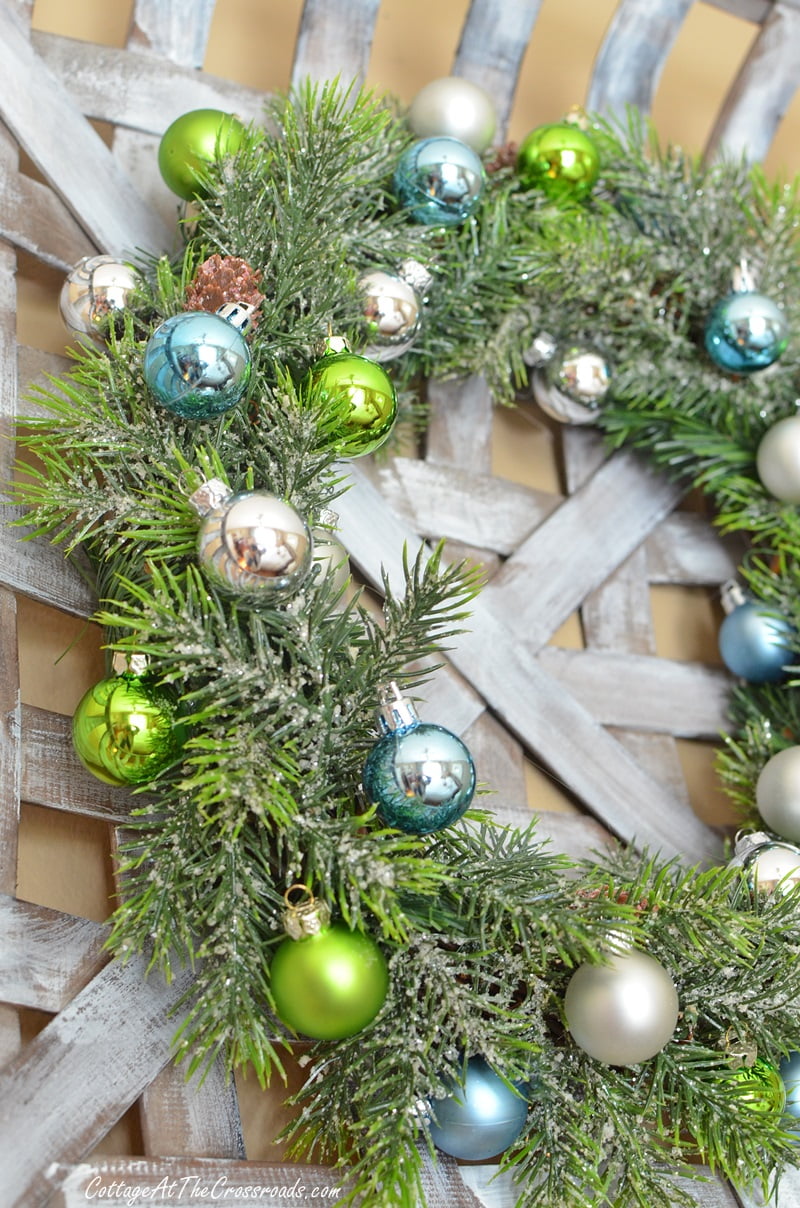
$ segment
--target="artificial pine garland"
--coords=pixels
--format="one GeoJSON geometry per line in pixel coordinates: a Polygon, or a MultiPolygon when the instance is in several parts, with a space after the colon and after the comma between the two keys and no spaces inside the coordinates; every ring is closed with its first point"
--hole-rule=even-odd
{"type": "MultiPolygon", "coordinates": [[[[751,866],[691,871],[631,852],[578,864],[551,853],[528,831],[499,827],[475,804],[462,823],[419,834],[388,825],[360,788],[362,766],[375,741],[374,712],[389,684],[410,695],[432,671],[426,664],[465,621],[479,573],[434,557],[408,566],[402,598],[386,584],[382,615],[320,566],[280,594],[255,599],[217,583],[197,561],[198,498],[213,485],[224,501],[260,493],[291,505],[301,527],[333,538],[335,499],[346,487],[344,413],[313,375],[331,331],[361,349],[371,338],[360,282],[366,272],[413,262],[430,272],[421,328],[410,348],[387,366],[405,414],[423,426],[426,378],[483,373],[498,404],[512,404],[543,344],[593,348],[609,366],[609,388],[590,416],[614,444],[638,447],[669,473],[707,493],[722,529],[748,536],[742,584],[785,624],[784,663],[792,662],[800,627],[797,506],[771,498],[755,469],[758,443],[777,421],[794,413],[800,346],[795,340],[768,370],[744,376],[722,371],[703,349],[704,326],[743,256],[758,269],[758,290],[779,302],[792,332],[800,319],[800,271],[794,254],[800,205],[795,184],[774,185],[737,162],[703,167],[674,149],[663,150],[636,116],[623,131],[585,118],[601,164],[600,179],[586,196],[525,186],[511,154],[486,153],[486,183],[475,213],[452,225],[414,223],[393,193],[393,172],[414,139],[401,110],[381,99],[328,86],[270,103],[264,128],[246,131],[201,173],[180,256],[142,265],[124,308],[109,313],[103,347],[77,347],[72,372],[35,394],[47,417],[26,421],[20,441],[39,461],[22,469],[17,492],[35,532],[91,555],[110,652],[147,659],[146,682],[172,699],[184,739],[139,786],[111,943],[116,952],[144,951],[168,975],[174,961],[192,960],[198,974],[176,1047],[192,1072],[221,1054],[230,1068],[249,1065],[266,1084],[292,1044],[270,975],[295,884],[330,909],[338,939],[366,936],[388,968],[386,998],[362,1030],[317,1042],[290,1136],[296,1154],[338,1160],[352,1196],[386,1206],[421,1202],[419,1137],[432,1146],[469,1076],[494,1077],[525,1110],[503,1160],[520,1174],[520,1204],[576,1205],[681,1203],[674,1177],[703,1163],[744,1185],[769,1181],[797,1156],[776,1065],[800,1048],[797,890],[758,891],[751,866]],[[227,303],[254,305],[244,399],[217,415],[191,419],[162,407],[143,371],[146,350],[167,319],[227,303]],[[632,953],[651,957],[677,992],[678,1013],[663,1044],[645,1058],[619,1059],[567,1003],[574,973],[632,953]]],[[[747,825],[759,825],[755,785],[767,759],[795,743],[799,725],[792,681],[736,688],[732,734],[719,763],[747,825]]]]}

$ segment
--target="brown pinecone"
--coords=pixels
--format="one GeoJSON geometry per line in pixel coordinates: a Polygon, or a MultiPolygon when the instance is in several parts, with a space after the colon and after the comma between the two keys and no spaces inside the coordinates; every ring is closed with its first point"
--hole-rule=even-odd
{"type": "Polygon", "coordinates": [[[257,327],[258,309],[265,296],[258,288],[261,280],[261,270],[253,270],[247,262],[241,258],[214,253],[199,266],[192,282],[186,292],[187,309],[215,311],[225,303],[236,302],[256,307],[250,322],[251,329],[257,327]]]}
{"type": "Polygon", "coordinates": [[[508,142],[495,149],[495,156],[485,164],[486,171],[491,174],[507,167],[513,167],[516,163],[518,148],[516,142],[508,142]]]}

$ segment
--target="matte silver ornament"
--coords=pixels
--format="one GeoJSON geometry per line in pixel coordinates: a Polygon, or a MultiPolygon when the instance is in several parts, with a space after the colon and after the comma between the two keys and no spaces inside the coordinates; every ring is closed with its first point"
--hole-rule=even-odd
{"type": "Polygon", "coordinates": [[[415,290],[403,277],[381,270],[371,270],[362,276],[359,283],[364,295],[363,311],[369,333],[368,342],[360,355],[379,362],[384,362],[402,355],[412,344],[419,331],[421,315],[421,302],[415,290]]]}
{"type": "Polygon", "coordinates": [[[459,139],[480,154],[491,145],[497,125],[497,115],[492,99],[484,89],[463,77],[449,76],[431,81],[421,89],[412,102],[408,112],[408,121],[412,131],[420,137],[444,135],[459,139]]]}
{"type": "Polygon", "coordinates": [[[579,966],[567,986],[564,1003],[567,1024],[575,1042],[595,1059],[609,1065],[632,1065],[648,1060],[657,1054],[672,1037],[678,1020],[679,1006],[677,991],[669,974],[661,963],[646,953],[635,949],[611,956],[607,964],[579,966]]]}
{"type": "Polygon", "coordinates": [[[108,315],[127,306],[130,295],[141,283],[141,276],[133,266],[108,255],[85,256],[69,271],[61,290],[59,300],[60,313],[65,326],[71,334],[80,338],[87,337],[94,343],[103,345],[105,341],[101,325],[108,315]]]}
{"type": "Polygon", "coordinates": [[[800,414],[796,414],[777,421],[760,440],[756,455],[757,472],[763,486],[773,497],[785,503],[800,504],[800,414]]]}
{"type": "MultiPolygon", "coordinates": [[[[309,529],[300,516],[287,504],[275,496],[262,492],[252,491],[227,495],[210,508],[205,515],[198,537],[198,560],[211,581],[232,594],[270,599],[294,591],[302,584],[312,566],[313,544],[309,529]]],[[[191,501],[198,511],[205,505],[193,496],[191,501]]]]}
{"type": "Polygon", "coordinates": [[[796,842],[800,841],[800,746],[792,746],[778,752],[771,757],[762,768],[756,783],[756,801],[759,812],[767,826],[778,835],[785,839],[796,842]]]}

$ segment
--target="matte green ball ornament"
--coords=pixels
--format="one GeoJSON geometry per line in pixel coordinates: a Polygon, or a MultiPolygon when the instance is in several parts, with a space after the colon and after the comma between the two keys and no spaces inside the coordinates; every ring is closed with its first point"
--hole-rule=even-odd
{"type": "Polygon", "coordinates": [[[245,126],[233,115],[213,108],[202,108],[187,112],[172,122],[163,135],[158,148],[158,163],[161,174],[168,187],[182,199],[189,200],[208,195],[200,182],[200,177],[208,167],[219,159],[235,154],[241,146],[245,135],[245,126]]]}
{"type": "Polygon", "coordinates": [[[287,935],[275,951],[270,968],[271,988],[277,1014],[284,1024],[294,1032],[317,1040],[338,1040],[357,1034],[375,1018],[385,1001],[389,982],[387,963],[380,949],[371,937],[350,929],[343,923],[330,924],[330,912],[326,904],[315,899],[306,886],[294,885],[285,893],[287,909],[283,919],[287,935]],[[303,894],[299,901],[293,902],[292,895],[303,894]]]}
{"type": "Polygon", "coordinates": [[[142,783],[150,780],[178,757],[185,738],[185,730],[176,720],[176,702],[169,690],[154,684],[146,675],[125,672],[101,680],[84,694],[73,715],[73,745],[79,759],[90,773],[105,783],[118,786],[142,783]]]}
{"type": "Polygon", "coordinates": [[[343,339],[335,337],[327,341],[328,351],[310,370],[308,381],[313,401],[329,402],[340,417],[333,434],[341,456],[352,459],[374,452],[387,440],[393,428],[397,414],[396,392],[390,378],[382,367],[365,357],[352,353],[343,339]]]}
{"type": "Polygon", "coordinates": [[[580,200],[589,194],[598,177],[600,168],[599,154],[593,141],[575,124],[565,122],[538,127],[523,139],[518,152],[517,169],[523,187],[541,189],[551,200],[568,199],[580,200]]]}

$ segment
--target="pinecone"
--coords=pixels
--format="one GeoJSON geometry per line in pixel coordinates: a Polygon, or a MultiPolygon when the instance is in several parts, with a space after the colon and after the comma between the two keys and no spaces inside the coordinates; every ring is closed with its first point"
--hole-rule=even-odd
{"type": "Polygon", "coordinates": [[[236,302],[252,306],[256,308],[250,321],[250,329],[256,328],[258,319],[258,309],[265,296],[258,288],[261,280],[261,270],[253,270],[245,260],[241,258],[214,253],[199,266],[192,282],[186,292],[187,309],[215,311],[225,303],[236,302]]]}
{"type": "Polygon", "coordinates": [[[514,167],[517,157],[518,147],[516,142],[508,142],[496,148],[494,157],[489,161],[485,165],[487,173],[491,174],[507,167],[514,167]]]}

